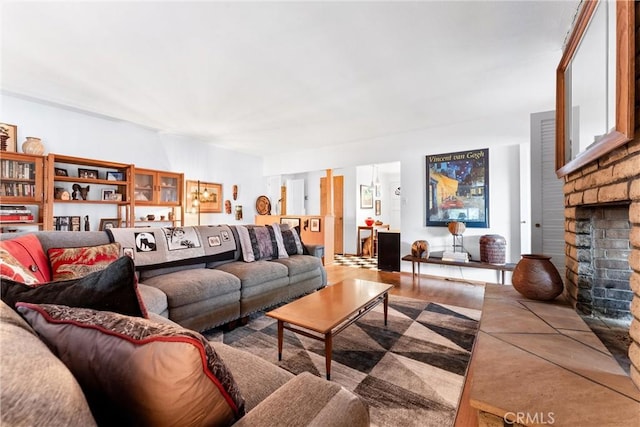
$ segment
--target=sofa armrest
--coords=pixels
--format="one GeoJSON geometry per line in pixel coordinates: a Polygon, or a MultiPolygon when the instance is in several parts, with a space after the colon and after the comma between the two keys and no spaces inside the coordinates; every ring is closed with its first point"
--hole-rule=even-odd
{"type": "Polygon", "coordinates": [[[289,426],[346,427],[369,426],[370,421],[368,408],[359,397],[339,385],[305,372],[293,378],[269,396],[253,409],[246,414],[235,426],[265,426],[284,425],[289,426]]]}
{"type": "Polygon", "coordinates": [[[319,258],[323,258],[324,256],[324,245],[316,244],[305,244],[305,246],[309,254],[309,255],[314,256],[319,258]]]}

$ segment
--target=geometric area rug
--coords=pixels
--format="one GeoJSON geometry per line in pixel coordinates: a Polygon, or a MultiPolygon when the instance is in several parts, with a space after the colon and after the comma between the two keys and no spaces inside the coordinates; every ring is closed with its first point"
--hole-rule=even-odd
{"type": "MultiPolygon", "coordinates": [[[[391,295],[389,299],[388,326],[384,327],[382,305],[380,305],[333,338],[331,380],[356,393],[368,403],[372,426],[442,426],[453,425],[467,367],[481,312],[477,310],[391,295]]],[[[218,328],[203,333],[209,340],[223,342],[234,347],[246,350],[295,374],[306,371],[325,378],[324,343],[284,330],[283,361],[277,361],[277,321],[260,313],[252,316],[247,325],[225,332],[218,328]]]]}

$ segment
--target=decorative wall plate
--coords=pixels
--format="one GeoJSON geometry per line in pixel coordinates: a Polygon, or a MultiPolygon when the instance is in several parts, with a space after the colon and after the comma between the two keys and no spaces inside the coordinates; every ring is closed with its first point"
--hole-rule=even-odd
{"type": "Polygon", "coordinates": [[[258,214],[263,215],[267,215],[271,213],[271,204],[269,198],[266,196],[262,195],[257,198],[256,203],[256,210],[258,214]]]}

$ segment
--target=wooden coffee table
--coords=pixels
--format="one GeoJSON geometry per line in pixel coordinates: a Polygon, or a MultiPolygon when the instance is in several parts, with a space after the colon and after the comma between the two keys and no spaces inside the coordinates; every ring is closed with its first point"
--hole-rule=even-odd
{"type": "Polygon", "coordinates": [[[278,320],[278,360],[282,360],[283,340],[283,331],[287,329],[307,337],[323,341],[325,345],[326,377],[330,381],[330,376],[332,353],[332,341],[333,337],[362,317],[380,303],[384,303],[384,324],[387,325],[388,302],[388,291],[394,286],[386,284],[356,279],[348,279],[322,289],[269,312],[265,315],[278,320]]]}

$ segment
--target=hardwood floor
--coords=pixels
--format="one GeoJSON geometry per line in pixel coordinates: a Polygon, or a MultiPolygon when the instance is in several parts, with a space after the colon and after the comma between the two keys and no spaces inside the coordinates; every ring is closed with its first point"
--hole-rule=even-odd
{"type": "MultiPolygon", "coordinates": [[[[440,277],[423,275],[414,278],[410,272],[387,272],[350,267],[333,264],[326,267],[329,285],[348,278],[354,278],[390,284],[395,286],[389,293],[397,295],[474,309],[482,309],[484,293],[484,283],[467,281],[452,280],[440,277]]],[[[466,375],[467,379],[462,393],[454,427],[465,427],[478,425],[477,412],[469,404],[470,379],[473,375],[473,364],[471,364],[466,375]]]]}
{"type": "Polygon", "coordinates": [[[348,278],[356,278],[395,285],[390,292],[391,294],[469,308],[481,309],[484,295],[484,282],[478,282],[453,280],[440,277],[423,275],[413,278],[411,272],[388,272],[349,267],[333,264],[326,267],[329,285],[348,278]]]}

